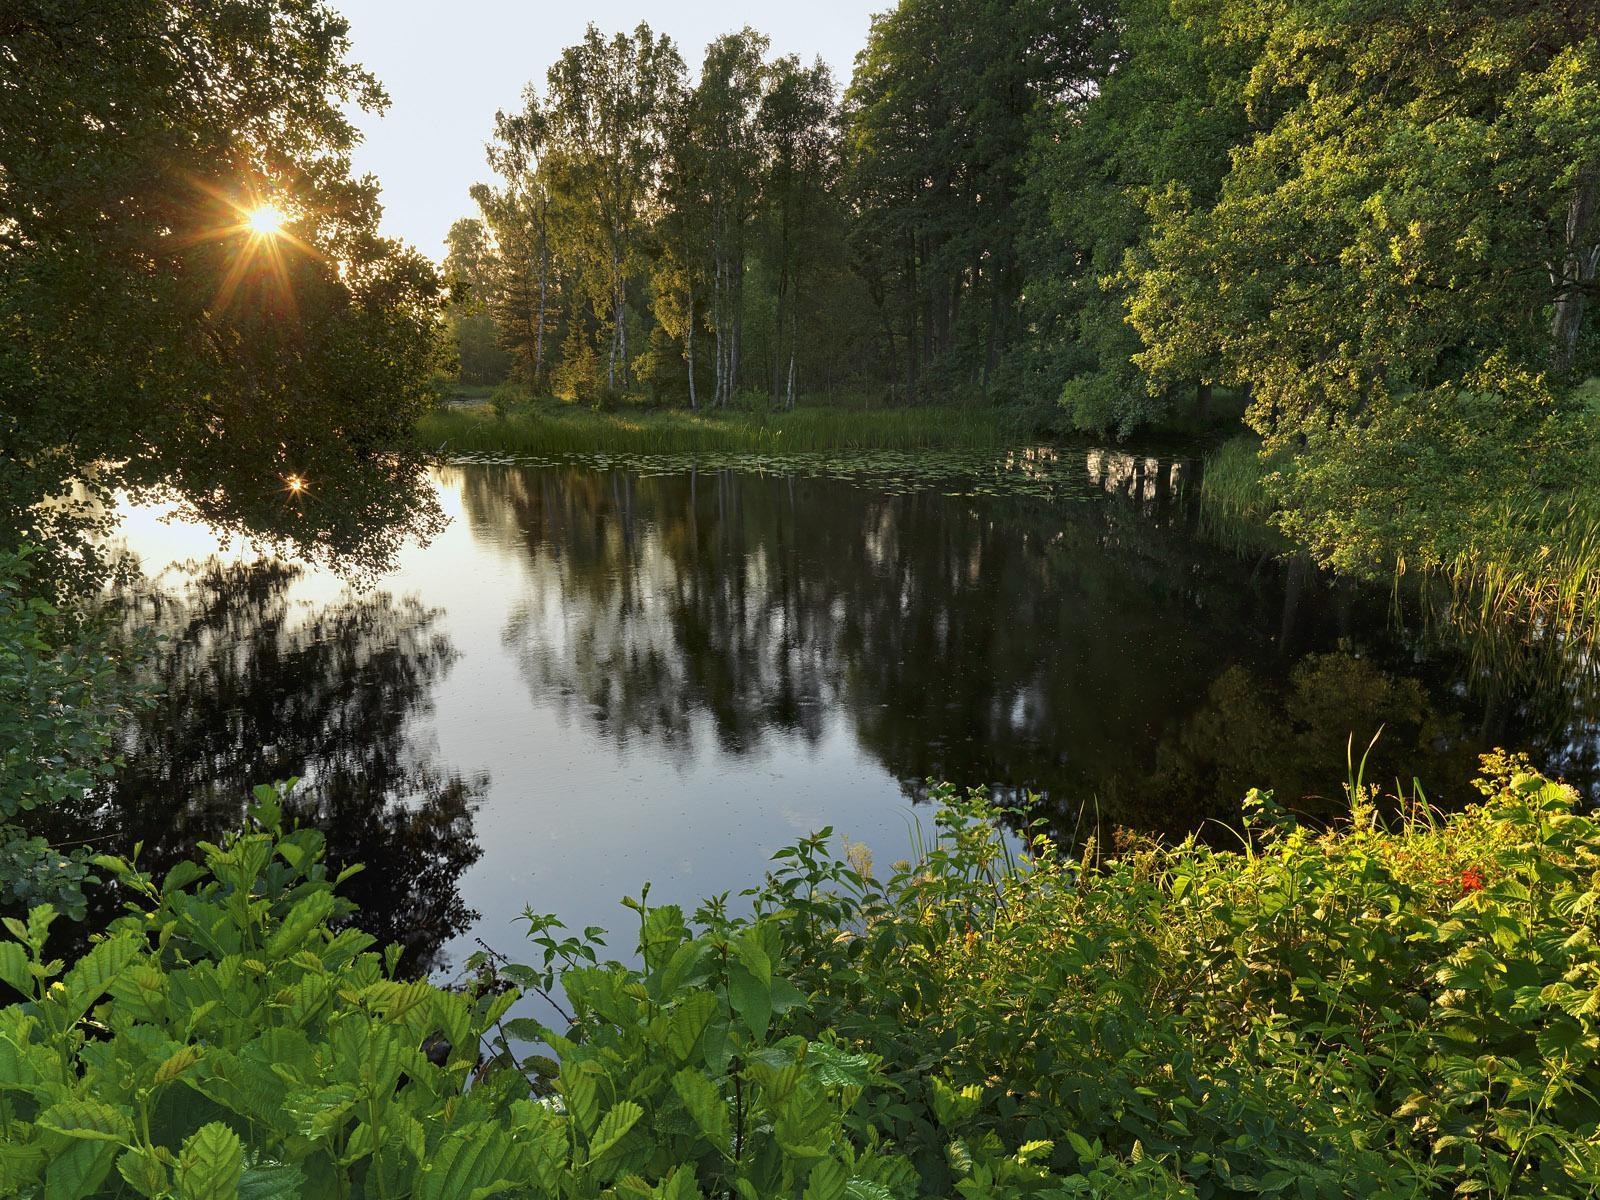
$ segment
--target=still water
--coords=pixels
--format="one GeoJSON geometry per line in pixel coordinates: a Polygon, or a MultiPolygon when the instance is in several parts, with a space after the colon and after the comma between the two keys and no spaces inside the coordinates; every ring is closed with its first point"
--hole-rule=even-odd
{"type": "Polygon", "coordinates": [[[881,867],[906,854],[929,777],[1035,801],[1063,837],[1114,836],[1116,826],[1174,835],[1223,829],[1249,786],[1274,785],[1281,803],[1316,815],[1337,805],[1351,737],[1359,752],[1382,727],[1367,778],[1421,782],[1435,802],[1465,803],[1477,752],[1512,743],[1595,791],[1593,691],[1513,686],[1475,649],[1429,631],[1389,593],[1328,579],[1303,562],[1229,547],[1205,526],[1193,464],[1095,451],[1069,456],[1050,499],[996,489],[728,469],[465,464],[439,469],[434,480],[451,524],[426,547],[407,546],[391,572],[367,586],[216,542],[203,530],[130,506],[123,529],[149,580],[128,602],[129,621],[163,633],[154,668],[165,694],[127,733],[125,769],[69,831],[124,848],[139,840],[156,865],[239,822],[248,784],[300,775],[300,814],[327,829],[335,858],[368,864],[349,887],[381,940],[400,940],[419,969],[457,966],[477,939],[516,952],[522,909],[559,912],[571,927],[629,928],[616,901],[650,879],[655,900],[684,902],[757,883],[772,851],[825,825],[867,845],[881,867]]]}

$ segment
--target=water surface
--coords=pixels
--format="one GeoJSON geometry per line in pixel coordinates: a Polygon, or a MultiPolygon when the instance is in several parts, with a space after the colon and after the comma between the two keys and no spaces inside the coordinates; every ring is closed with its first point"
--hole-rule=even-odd
{"type": "Polygon", "coordinates": [[[757,882],[770,852],[825,825],[867,845],[881,867],[906,854],[929,777],[985,787],[1019,803],[1031,795],[1062,836],[1113,838],[1116,826],[1176,836],[1230,822],[1248,786],[1275,785],[1280,802],[1315,815],[1338,805],[1350,738],[1362,749],[1381,727],[1368,778],[1420,780],[1435,801],[1465,803],[1476,753],[1495,743],[1521,744],[1592,791],[1595,736],[1589,693],[1495,687],[1495,668],[1397,616],[1391,594],[1329,579],[1303,562],[1232,549],[1201,520],[1194,464],[1093,450],[1048,461],[1037,486],[997,487],[981,479],[649,465],[461,464],[439,470],[435,482],[452,523],[427,547],[408,547],[376,585],[351,589],[335,575],[217,545],[202,530],[130,508],[125,535],[152,578],[129,603],[130,619],[168,635],[156,663],[166,696],[127,736],[127,768],[71,829],[163,859],[238,822],[247,784],[300,774],[302,814],[327,828],[335,857],[369,864],[351,886],[380,937],[402,941],[419,968],[458,963],[477,937],[515,952],[522,908],[560,912],[569,924],[626,928],[615,900],[652,880],[654,899],[684,902],[757,882]]]}

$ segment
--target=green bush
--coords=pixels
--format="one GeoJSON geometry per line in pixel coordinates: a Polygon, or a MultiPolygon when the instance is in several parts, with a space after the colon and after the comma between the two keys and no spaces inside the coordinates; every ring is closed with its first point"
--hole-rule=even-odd
{"type": "Polygon", "coordinates": [[[1333,832],[1302,829],[1254,792],[1240,851],[1130,844],[1106,862],[1001,835],[984,798],[940,789],[939,835],[880,883],[860,854],[832,855],[826,832],[781,852],[765,887],[694,913],[631,899],[640,935],[633,965],[602,960],[596,931],[568,937],[554,918],[528,914],[535,963],[519,967],[482,955],[464,991],[401,980],[355,927],[322,867],[319,835],[280,830],[279,794],[259,789],[255,830],[202,849],[204,866],[181,867],[158,886],[129,862],[100,861],[132,898],[127,914],[70,970],[44,958],[51,911],[40,907],[0,950],[0,976],[24,998],[0,1013],[0,1194],[28,1197],[717,1197],[883,1200],[896,1197],[1581,1196],[1600,1188],[1600,945],[1600,827],[1566,788],[1497,759],[1478,809],[1445,819],[1415,808],[1386,828],[1358,786],[1351,819],[1333,832]],[[555,1027],[521,1013],[539,1003],[555,1027]]]}
{"type": "Polygon", "coordinates": [[[132,653],[120,653],[106,632],[79,614],[61,610],[38,594],[46,586],[34,578],[31,549],[0,551],[0,911],[48,901],[81,920],[86,909],[81,885],[92,878],[82,852],[63,853],[24,827],[28,812],[78,798],[111,773],[115,764],[115,733],[138,697],[128,685],[126,665],[132,653]]]}

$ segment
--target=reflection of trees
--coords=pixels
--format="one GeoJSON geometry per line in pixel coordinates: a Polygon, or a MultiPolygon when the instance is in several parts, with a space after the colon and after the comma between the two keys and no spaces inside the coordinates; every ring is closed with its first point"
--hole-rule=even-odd
{"type": "Polygon", "coordinates": [[[1116,819],[1180,837],[1205,817],[1229,818],[1236,813],[1240,798],[1252,787],[1272,788],[1277,802],[1294,812],[1319,819],[1346,809],[1343,787],[1353,763],[1367,784],[1409,792],[1413,777],[1440,780],[1459,789],[1471,777],[1482,746],[1463,733],[1460,719],[1442,714],[1418,679],[1390,675],[1363,659],[1340,652],[1310,655],[1296,663],[1282,681],[1236,666],[1227,668],[1209,688],[1201,704],[1172,726],[1158,747],[1155,770],[1113,799],[1116,819]]]}
{"type": "Polygon", "coordinates": [[[772,729],[819,738],[828,714],[837,712],[914,797],[929,776],[1009,791],[1038,790],[1066,829],[1097,809],[1102,820],[1176,832],[1233,812],[1249,786],[1272,786],[1284,803],[1316,813],[1341,794],[1350,736],[1360,752],[1382,724],[1366,778],[1389,785],[1418,777],[1437,801],[1469,800],[1473,753],[1482,744],[1541,745],[1518,704],[1486,707],[1461,685],[1471,664],[1394,624],[1389,595],[1329,579],[1305,560],[1223,554],[1198,535],[1193,492],[1172,462],[1108,454],[1088,467],[1110,499],[1054,506],[1023,497],[951,497],[929,490],[894,496],[820,480],[711,471],[650,478],[622,470],[477,468],[455,475],[473,530],[523,560],[529,587],[505,634],[535,689],[620,741],[643,737],[684,756],[695,716],[709,718],[726,752],[750,750],[772,729]]]}
{"type": "Polygon", "coordinates": [[[1249,785],[1272,785],[1286,798],[1338,795],[1350,734],[1365,743],[1379,722],[1389,725],[1371,770],[1464,791],[1469,770],[1443,664],[1406,665],[1410,647],[1393,639],[1386,598],[1324,579],[1303,561],[1242,561],[1198,542],[1171,465],[1101,463],[1106,487],[1132,500],[1053,507],[1022,498],[958,498],[927,491],[891,496],[822,481],[710,472],[645,478],[625,471],[473,469],[456,476],[474,530],[524,560],[529,587],[506,632],[534,688],[621,741],[644,737],[683,756],[696,713],[709,718],[726,752],[744,752],[775,728],[818,739],[828,712],[847,714],[856,735],[915,796],[928,776],[1045,792],[1064,825],[1098,804],[1103,818],[1177,830],[1235,807],[1249,785]],[[1367,656],[1312,657],[1344,645],[1367,656]]]}
{"type": "Polygon", "coordinates": [[[179,592],[147,589],[130,602],[127,622],[162,634],[149,669],[164,691],[125,734],[125,765],[85,817],[102,839],[125,850],[142,841],[144,861],[158,868],[190,853],[194,843],[238,826],[252,785],[301,775],[293,815],[324,830],[333,862],[367,865],[343,889],[363,910],[362,924],[382,940],[402,943],[413,970],[434,967],[441,945],[475,918],[457,894],[457,880],[481,853],[473,835],[473,805],[487,781],[439,772],[411,736],[411,718],[427,709],[430,691],[456,658],[448,640],[433,628],[437,615],[415,601],[375,592],[296,606],[289,597],[299,569],[272,561],[240,564],[210,560],[179,592]]]}
{"type": "Polygon", "coordinates": [[[708,716],[725,751],[751,750],[769,730],[780,729],[814,740],[821,733],[823,705],[838,686],[821,661],[834,640],[838,616],[828,602],[825,582],[798,568],[791,539],[771,535],[789,522],[796,500],[783,486],[748,488],[731,472],[697,472],[683,477],[642,479],[620,472],[539,472],[495,468],[465,472],[460,476],[469,518],[476,528],[525,553],[531,587],[509,622],[506,635],[534,689],[595,723],[620,742],[650,737],[674,753],[687,753],[691,718],[696,712],[708,716]]]}

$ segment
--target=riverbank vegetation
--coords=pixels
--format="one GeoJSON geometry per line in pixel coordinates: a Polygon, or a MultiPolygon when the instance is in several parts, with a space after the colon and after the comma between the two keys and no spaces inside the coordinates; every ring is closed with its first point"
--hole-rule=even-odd
{"type": "Polygon", "coordinates": [[[1584,524],[1563,514],[1591,508],[1595,434],[1579,384],[1600,365],[1590,302],[1600,258],[1600,36],[1560,4],[1517,11],[1486,3],[1416,6],[1102,0],[1065,9],[1028,0],[906,0],[880,16],[842,94],[823,66],[771,54],[765,37],[750,28],[712,42],[696,70],[670,39],[646,27],[609,37],[593,27],[499,121],[476,214],[452,230],[447,268],[464,380],[514,375],[533,390],[580,402],[641,393],[660,403],[719,409],[751,390],[777,408],[850,390],[901,406],[974,398],[1048,414],[1055,427],[1122,436],[1179,422],[1205,424],[1222,393],[1245,400],[1245,420],[1276,464],[1266,478],[1274,523],[1319,561],[1356,574],[1415,568],[1471,571],[1495,592],[1545,604],[1587,559],[1584,524]],[[627,95],[594,129],[579,119],[600,95],[627,95]],[[950,29],[966,30],[958,70],[945,52],[950,29]]]}
{"type": "Polygon", "coordinates": [[[895,409],[877,407],[809,406],[794,409],[736,408],[703,412],[644,408],[598,411],[555,402],[515,400],[511,403],[456,404],[434,410],[419,421],[417,431],[424,444],[445,452],[490,452],[546,454],[620,453],[625,454],[748,453],[776,454],[830,451],[999,448],[1019,441],[1016,415],[990,407],[948,405],[895,409]]]}
{"type": "Polygon", "coordinates": [[[693,914],[629,898],[638,946],[628,962],[607,959],[598,930],[572,936],[553,917],[527,913],[529,966],[485,952],[460,990],[394,977],[395,954],[374,945],[323,866],[320,834],[283,829],[281,792],[259,788],[253,826],[157,880],[126,860],[100,859],[129,911],[70,968],[48,953],[52,911],[38,907],[0,943],[5,1144],[0,1182],[17,1197],[383,1195],[391,1197],[911,1197],[1578,1196],[1600,1187],[1600,1140],[1591,1088],[1600,1034],[1591,994],[1600,963],[1589,928],[1600,825],[1574,811],[1571,791],[1497,758],[1477,809],[1441,818],[1414,797],[1386,822],[1357,778],[1348,820],[1322,834],[1298,827],[1263,794],[1253,794],[1240,849],[1132,843],[1065,856],[1042,838],[1016,854],[983,799],[940,789],[939,835],[880,877],[862,856],[836,857],[826,832],[777,854],[767,884],[735,905],[717,898],[693,914]]]}

